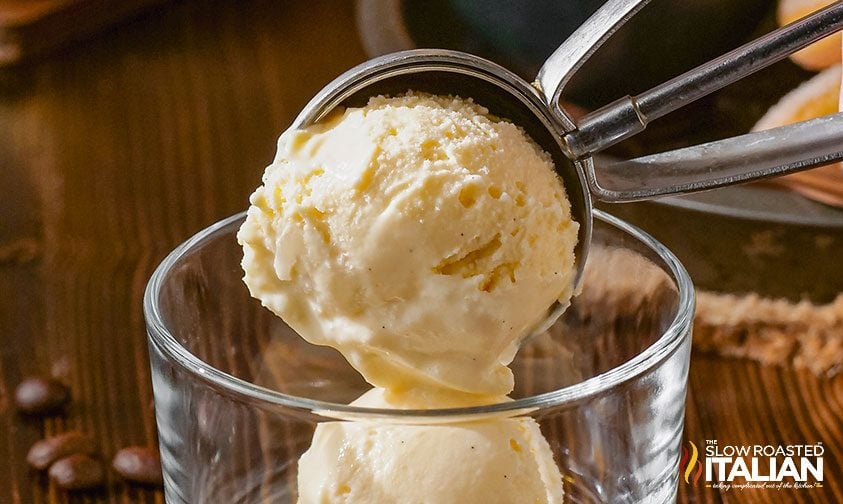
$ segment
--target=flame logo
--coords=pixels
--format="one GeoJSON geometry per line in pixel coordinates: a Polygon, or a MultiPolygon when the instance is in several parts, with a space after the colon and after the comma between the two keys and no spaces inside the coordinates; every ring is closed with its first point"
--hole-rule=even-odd
{"type": "Polygon", "coordinates": [[[683,447],[683,454],[680,463],[680,473],[684,475],[684,479],[686,483],[691,484],[692,473],[693,475],[693,485],[696,485],[702,473],[702,465],[699,460],[699,452],[694,442],[688,441],[691,451],[690,451],[685,447],[683,447]]]}

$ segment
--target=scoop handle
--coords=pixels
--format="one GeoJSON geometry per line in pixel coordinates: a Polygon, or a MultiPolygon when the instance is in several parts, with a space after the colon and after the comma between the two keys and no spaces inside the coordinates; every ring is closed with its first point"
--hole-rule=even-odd
{"type": "Polygon", "coordinates": [[[778,128],[625,161],[595,163],[590,156],[645,129],[649,122],[761,69],[824,37],[843,29],[843,1],[838,1],[826,8],[760,38],[635,97],[627,96],[583,117],[576,129],[565,135],[563,145],[567,155],[583,164],[591,191],[598,199],[609,202],[637,201],[668,195],[700,191],[741,182],[786,174],[834,162],[843,159],[843,113],[778,128]]]}
{"type": "Polygon", "coordinates": [[[781,175],[843,160],[843,112],[789,125],[680,149],[623,161],[596,160],[590,157],[580,160],[591,192],[597,199],[607,202],[625,202],[651,199],[662,196],[696,192],[757,179],[781,175]]]}
{"type": "Polygon", "coordinates": [[[644,130],[648,123],[743,78],[780,60],[816,41],[843,29],[843,1],[838,1],[815,13],[769,33],[751,42],[636,96],[627,96],[605,106],[585,116],[579,123],[576,130],[565,136],[565,147],[569,156],[575,159],[601,151],[644,130]]]}
{"type": "Polygon", "coordinates": [[[544,63],[535,80],[535,85],[560,124],[566,131],[573,131],[576,127],[572,119],[560,106],[560,98],[564,89],[571,78],[576,72],[607,39],[631,17],[651,0],[608,0],[596,11],[559,46],[544,63]]]}

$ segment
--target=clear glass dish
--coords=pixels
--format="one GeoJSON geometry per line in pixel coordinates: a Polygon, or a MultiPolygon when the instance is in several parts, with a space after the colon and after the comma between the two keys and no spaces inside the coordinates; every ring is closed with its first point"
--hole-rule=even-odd
{"type": "Polygon", "coordinates": [[[383,424],[421,424],[439,428],[464,422],[513,417],[531,417],[538,423],[564,479],[565,502],[672,502],[676,498],[681,437],[683,428],[694,302],[693,286],[684,268],[668,250],[641,231],[605,213],[596,210],[593,239],[583,290],[564,315],[545,333],[527,340],[513,363],[516,386],[512,402],[481,407],[435,410],[386,410],[347,406],[369,387],[334,349],[309,345],[250,295],[241,280],[241,250],[234,238],[245,214],[235,215],[205,229],[174,250],[153,273],[144,297],[155,401],[167,501],[174,503],[293,503],[298,500],[297,479],[298,459],[310,446],[316,426],[322,422],[379,422],[383,424]]]}

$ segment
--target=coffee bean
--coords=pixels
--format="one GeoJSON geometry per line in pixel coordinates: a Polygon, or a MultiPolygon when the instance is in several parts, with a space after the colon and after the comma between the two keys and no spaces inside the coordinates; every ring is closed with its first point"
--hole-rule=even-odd
{"type": "Polygon", "coordinates": [[[157,449],[138,446],[124,448],[117,452],[113,459],[112,464],[113,469],[121,476],[125,479],[133,482],[156,485],[163,485],[163,478],[160,457],[157,449]]]}
{"type": "Polygon", "coordinates": [[[60,459],[51,465],[48,472],[50,478],[55,484],[64,489],[73,490],[88,489],[98,487],[104,484],[105,478],[105,472],[100,461],[83,454],[75,454],[60,459]]]}
{"type": "Polygon", "coordinates": [[[54,413],[62,409],[70,399],[70,391],[64,384],[50,378],[36,376],[27,378],[18,385],[15,391],[15,404],[20,411],[29,414],[43,414],[54,413]]]}
{"type": "Polygon", "coordinates": [[[27,455],[26,461],[33,467],[40,470],[45,469],[57,460],[73,454],[92,454],[96,452],[95,440],[90,436],[78,431],[72,431],[41,440],[32,445],[27,455]]]}

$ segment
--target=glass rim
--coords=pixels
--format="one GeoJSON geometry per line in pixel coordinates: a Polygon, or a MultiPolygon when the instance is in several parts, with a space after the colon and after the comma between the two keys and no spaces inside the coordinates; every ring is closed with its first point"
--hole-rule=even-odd
{"type": "Polygon", "coordinates": [[[214,367],[202,360],[177,341],[164,323],[158,304],[158,299],[164,280],[175,264],[189,252],[210,239],[219,231],[244,218],[246,211],[237,213],[208,226],[182,243],[167,255],[152,274],[144,292],[143,307],[149,341],[191,376],[242,401],[263,404],[268,407],[284,407],[327,417],[350,418],[389,418],[393,419],[459,417],[461,421],[498,414],[522,414],[526,412],[575,405],[631,380],[656,367],[675,350],[690,333],[695,305],[694,287],[687,271],[672,252],[644,231],[610,214],[594,209],[593,217],[622,231],[648,247],[666,263],[678,288],[679,299],[677,312],[670,325],[657,340],[619,365],[582,381],[557,389],[503,403],[479,406],[451,408],[403,410],[354,406],[287,394],[251,383],[214,367]]]}

